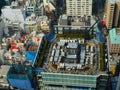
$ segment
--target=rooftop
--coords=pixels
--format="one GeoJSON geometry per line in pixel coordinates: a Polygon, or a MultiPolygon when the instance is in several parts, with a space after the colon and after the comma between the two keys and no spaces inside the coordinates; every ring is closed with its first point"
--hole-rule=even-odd
{"type": "Polygon", "coordinates": [[[114,28],[109,31],[110,37],[110,42],[113,44],[120,44],[120,29],[118,28],[116,29],[114,28]]]}
{"type": "Polygon", "coordinates": [[[94,17],[89,16],[79,17],[68,17],[68,16],[64,14],[60,16],[59,20],[58,25],[66,25],[79,26],[92,26],[95,22],[94,17]]]}

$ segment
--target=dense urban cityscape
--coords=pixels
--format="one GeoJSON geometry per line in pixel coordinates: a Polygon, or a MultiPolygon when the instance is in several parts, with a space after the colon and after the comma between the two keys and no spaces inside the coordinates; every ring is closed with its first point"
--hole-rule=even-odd
{"type": "Polygon", "coordinates": [[[0,0],[0,36],[0,90],[120,90],[120,0],[0,0]]]}

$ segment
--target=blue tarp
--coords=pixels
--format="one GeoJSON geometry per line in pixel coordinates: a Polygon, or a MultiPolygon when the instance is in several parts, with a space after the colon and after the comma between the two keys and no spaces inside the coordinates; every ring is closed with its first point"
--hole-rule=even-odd
{"type": "Polygon", "coordinates": [[[30,61],[30,59],[33,63],[37,52],[26,52],[25,55],[26,55],[26,59],[30,61]]]}
{"type": "Polygon", "coordinates": [[[96,39],[101,42],[105,42],[105,38],[103,32],[100,31],[98,27],[96,29],[96,39]]]}

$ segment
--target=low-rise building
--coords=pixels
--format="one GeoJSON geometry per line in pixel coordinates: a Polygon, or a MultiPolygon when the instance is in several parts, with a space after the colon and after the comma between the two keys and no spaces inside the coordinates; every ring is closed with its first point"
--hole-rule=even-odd
{"type": "Polygon", "coordinates": [[[2,15],[2,18],[12,21],[11,22],[17,21],[21,23],[24,23],[26,17],[26,13],[25,9],[18,6],[17,2],[14,2],[10,5],[12,6],[5,6],[1,9],[2,13],[1,17],[2,15]],[[8,15],[8,13],[9,13],[9,14],[8,15]]]}
{"type": "Polygon", "coordinates": [[[74,34],[86,32],[86,33],[89,32],[89,31],[91,27],[92,31],[96,31],[93,29],[97,26],[93,24],[95,24],[95,17],[91,16],[76,17],[69,17],[66,15],[61,15],[58,21],[58,25],[54,25],[54,29],[56,34],[71,34],[69,33],[73,34],[74,32],[74,34]]]}
{"type": "Polygon", "coordinates": [[[0,89],[3,88],[7,88],[8,90],[9,86],[9,82],[7,80],[7,74],[9,70],[10,66],[8,65],[1,65],[0,68],[0,89]]]}
{"type": "Polygon", "coordinates": [[[36,16],[40,16],[44,15],[44,7],[42,1],[40,4],[39,2],[35,9],[35,12],[36,16]]]}
{"type": "Polygon", "coordinates": [[[30,6],[26,6],[26,9],[27,15],[30,15],[35,12],[35,5],[28,5],[30,6]]]}
{"type": "Polygon", "coordinates": [[[24,31],[27,33],[31,33],[33,31],[38,31],[37,26],[37,21],[35,19],[35,14],[31,14],[31,16],[27,17],[25,21],[24,27],[24,31]]]}
{"type": "Polygon", "coordinates": [[[120,29],[118,28],[114,28],[110,30],[109,33],[109,40],[108,38],[109,42],[108,40],[109,44],[109,47],[110,53],[120,53],[120,29]]]}
{"type": "Polygon", "coordinates": [[[50,32],[50,22],[47,16],[40,16],[37,18],[37,22],[40,29],[44,32],[50,32]]]}

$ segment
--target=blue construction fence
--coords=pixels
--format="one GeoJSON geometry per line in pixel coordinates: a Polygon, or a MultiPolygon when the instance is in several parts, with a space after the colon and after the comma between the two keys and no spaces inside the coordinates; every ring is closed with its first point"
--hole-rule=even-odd
{"type": "Polygon", "coordinates": [[[21,89],[30,90],[34,90],[33,86],[34,88],[33,83],[33,68],[30,66],[15,65],[12,65],[9,70],[7,74],[7,77],[9,84],[17,88],[21,89]]]}

